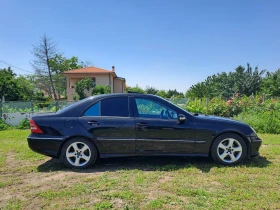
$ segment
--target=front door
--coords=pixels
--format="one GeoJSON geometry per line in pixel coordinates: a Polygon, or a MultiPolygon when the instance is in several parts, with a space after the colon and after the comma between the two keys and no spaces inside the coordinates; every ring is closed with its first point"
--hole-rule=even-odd
{"type": "Polygon", "coordinates": [[[160,103],[160,102],[149,99],[138,97],[140,98],[134,97],[134,106],[136,106],[135,110],[136,138],[136,152],[146,154],[150,153],[153,154],[188,154],[193,152],[194,148],[195,136],[195,132],[193,123],[187,120],[183,123],[179,123],[177,117],[178,113],[167,106],[160,103]]]}

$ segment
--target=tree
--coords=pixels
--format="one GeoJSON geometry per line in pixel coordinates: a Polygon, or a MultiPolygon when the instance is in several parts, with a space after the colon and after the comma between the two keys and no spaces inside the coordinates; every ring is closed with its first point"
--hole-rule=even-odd
{"type": "Polygon", "coordinates": [[[165,93],[167,93],[167,96],[165,97],[170,98],[183,98],[184,96],[184,94],[180,92],[179,92],[175,89],[173,90],[169,90],[165,93]]]}
{"type": "Polygon", "coordinates": [[[253,71],[251,66],[247,63],[247,69],[241,66],[237,67],[234,72],[229,72],[228,74],[225,72],[220,73],[207,77],[207,79],[192,86],[190,88],[186,93],[186,97],[200,97],[198,98],[205,97],[211,98],[214,97],[230,97],[236,93],[249,96],[250,95],[255,94],[259,92],[262,81],[262,76],[265,72],[265,70],[259,71],[257,66],[253,71]]]}
{"type": "Polygon", "coordinates": [[[21,96],[21,100],[33,100],[35,98],[36,92],[35,88],[34,83],[32,83],[28,76],[20,76],[16,78],[17,85],[21,96]]]}
{"type": "Polygon", "coordinates": [[[267,72],[267,74],[265,78],[263,80],[261,87],[261,91],[266,94],[271,96],[275,96],[279,97],[280,95],[280,70],[279,68],[276,72],[270,73],[272,72],[267,72]]]}
{"type": "Polygon", "coordinates": [[[61,54],[55,54],[49,61],[52,72],[57,73],[62,73],[65,71],[69,70],[83,68],[87,66],[83,63],[85,62],[79,62],[79,61],[78,57],[72,56],[71,58],[67,58],[65,57],[61,54]]]}
{"type": "Polygon", "coordinates": [[[245,68],[241,66],[238,66],[236,69],[234,75],[233,73],[234,81],[234,92],[243,95],[243,94],[248,96],[254,94],[256,94],[260,89],[261,84],[262,80],[262,75],[267,71],[265,70],[261,70],[259,73],[258,68],[259,67],[255,67],[255,70],[253,71],[251,66],[249,65],[251,64],[247,64],[247,68],[245,71],[245,68]]]}
{"type": "Polygon", "coordinates": [[[146,86],[145,92],[148,94],[151,94],[156,95],[158,91],[156,88],[152,87],[146,86]]]}
{"type": "Polygon", "coordinates": [[[33,50],[32,52],[35,58],[34,59],[32,63],[32,65],[35,70],[37,75],[42,79],[44,80],[40,83],[45,85],[43,85],[45,91],[49,93],[49,95],[53,95],[55,100],[57,100],[57,98],[54,86],[52,77],[52,73],[50,64],[50,60],[56,55],[57,51],[56,45],[52,40],[52,39],[48,37],[47,37],[45,33],[41,38],[40,36],[40,41],[35,45],[33,45],[33,50]],[[46,76],[48,76],[48,80],[44,81],[46,78],[46,76]],[[49,86],[46,84],[49,83],[49,86]]]}
{"type": "Polygon", "coordinates": [[[87,97],[86,96],[86,95],[84,91],[87,90],[89,91],[90,88],[93,87],[93,82],[91,78],[86,78],[76,82],[75,85],[76,85],[75,87],[75,91],[78,95],[79,96],[79,100],[81,100],[87,97]]]}
{"type": "Polygon", "coordinates": [[[163,98],[167,98],[167,94],[165,90],[160,90],[155,94],[163,98]]]}
{"type": "Polygon", "coordinates": [[[67,84],[66,79],[61,73],[62,73],[69,70],[83,68],[87,66],[85,65],[88,65],[83,62],[79,62],[79,61],[78,57],[73,56],[69,58],[64,57],[62,54],[55,54],[54,57],[50,58],[49,63],[50,63],[50,67],[53,74],[53,80],[54,86],[58,96],[59,99],[61,95],[64,95],[66,98],[66,88],[67,84]]]}
{"type": "Polygon", "coordinates": [[[6,101],[14,101],[21,100],[22,98],[18,85],[16,79],[16,74],[12,71],[10,67],[6,68],[8,69],[0,69],[0,98],[1,100],[4,95],[6,101]]]}

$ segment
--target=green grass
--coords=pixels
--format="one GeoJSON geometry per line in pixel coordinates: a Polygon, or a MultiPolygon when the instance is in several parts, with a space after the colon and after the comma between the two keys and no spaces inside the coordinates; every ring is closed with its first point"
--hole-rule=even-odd
{"type": "Polygon", "coordinates": [[[173,158],[169,157],[163,158],[120,158],[104,160],[89,169],[72,171],[66,168],[56,160],[32,152],[28,147],[26,138],[29,134],[29,130],[6,130],[0,132],[0,191],[0,209],[35,209],[39,208],[46,209],[216,209],[280,209],[280,135],[264,134],[259,135],[263,140],[260,156],[233,167],[226,167],[218,165],[206,158],[173,158]]]}

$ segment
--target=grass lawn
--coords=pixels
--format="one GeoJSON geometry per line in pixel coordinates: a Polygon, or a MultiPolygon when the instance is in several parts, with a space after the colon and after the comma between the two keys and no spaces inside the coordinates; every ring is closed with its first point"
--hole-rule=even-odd
{"type": "Polygon", "coordinates": [[[9,130],[0,132],[0,209],[121,209],[280,209],[280,135],[262,134],[263,144],[261,148],[261,156],[246,161],[241,165],[233,167],[226,167],[215,164],[212,160],[205,158],[121,158],[101,160],[98,164],[86,170],[81,170],[72,171],[66,168],[56,160],[32,152],[28,147],[26,139],[30,130],[9,130]]]}

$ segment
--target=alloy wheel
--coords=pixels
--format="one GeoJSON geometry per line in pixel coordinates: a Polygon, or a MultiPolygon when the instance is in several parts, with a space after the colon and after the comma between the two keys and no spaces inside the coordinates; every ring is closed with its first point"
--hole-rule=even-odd
{"type": "Polygon", "coordinates": [[[71,144],[70,144],[66,150],[66,157],[69,163],[74,166],[78,167],[86,165],[90,160],[91,158],[91,151],[88,145],[82,142],[75,142],[71,144]]]}
{"type": "Polygon", "coordinates": [[[242,154],[242,147],[238,140],[237,140],[233,138],[227,138],[223,140],[218,144],[217,151],[218,157],[224,162],[229,163],[233,163],[239,160],[242,154]]]}

